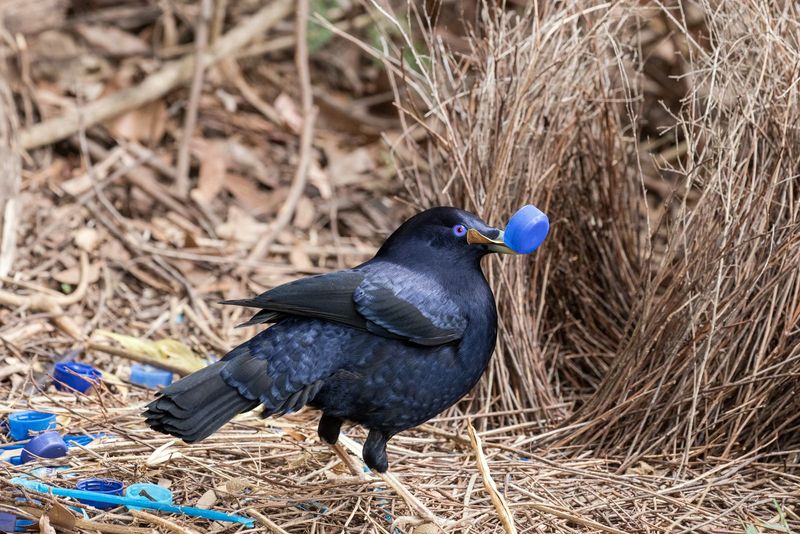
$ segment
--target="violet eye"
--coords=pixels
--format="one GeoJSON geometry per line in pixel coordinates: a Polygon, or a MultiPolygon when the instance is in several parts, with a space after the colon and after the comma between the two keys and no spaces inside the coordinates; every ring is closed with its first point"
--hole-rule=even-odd
{"type": "Polygon", "coordinates": [[[453,232],[455,236],[460,237],[464,236],[467,232],[467,230],[465,226],[461,224],[456,224],[452,229],[453,232]]]}

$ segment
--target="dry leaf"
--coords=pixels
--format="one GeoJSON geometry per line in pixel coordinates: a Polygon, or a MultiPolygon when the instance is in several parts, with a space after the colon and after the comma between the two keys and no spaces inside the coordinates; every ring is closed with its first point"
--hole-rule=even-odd
{"type": "Polygon", "coordinates": [[[207,205],[220,193],[226,180],[226,173],[228,162],[226,143],[221,141],[210,141],[202,139],[192,139],[192,154],[200,160],[200,168],[198,178],[198,186],[191,193],[193,199],[202,204],[207,205]]]}
{"type": "Polygon", "coordinates": [[[101,24],[89,25],[91,24],[79,24],[75,28],[82,38],[94,48],[108,55],[117,56],[145,55],[150,53],[149,46],[141,39],[114,26],[101,24]]]}
{"type": "Polygon", "coordinates": [[[96,229],[85,227],[76,231],[74,238],[75,245],[87,252],[91,252],[96,249],[100,238],[96,229]]]}
{"type": "Polygon", "coordinates": [[[223,491],[232,494],[236,495],[240,495],[247,491],[252,489],[252,485],[246,481],[239,479],[232,479],[227,481],[223,485],[223,491]]]}
{"type": "Polygon", "coordinates": [[[263,233],[268,230],[269,225],[259,221],[237,206],[229,206],[228,215],[226,222],[217,226],[216,231],[220,238],[245,243],[255,243],[263,233]]]}
{"type": "Polygon", "coordinates": [[[149,357],[154,360],[154,365],[158,365],[159,360],[165,360],[189,369],[198,370],[206,366],[208,361],[193,352],[191,348],[179,341],[169,338],[156,341],[146,340],[131,336],[116,333],[101,329],[96,331],[96,335],[110,338],[121,344],[126,350],[149,357]]]}
{"type": "Polygon", "coordinates": [[[237,174],[229,173],[224,184],[227,190],[231,192],[241,206],[254,215],[258,215],[272,211],[277,207],[278,201],[278,197],[261,189],[251,180],[237,174]]]}
{"type": "Polygon", "coordinates": [[[289,259],[292,265],[300,271],[305,271],[311,269],[314,265],[307,253],[303,250],[299,248],[295,247],[291,249],[289,255],[289,259]]]}
{"type": "Polygon", "coordinates": [[[136,353],[145,355],[154,359],[159,359],[161,356],[159,351],[152,341],[142,339],[112,332],[105,330],[97,330],[95,334],[110,338],[116,341],[127,350],[136,353]]]}
{"type": "Polygon", "coordinates": [[[295,210],[294,222],[293,223],[295,227],[304,230],[306,230],[310,228],[314,221],[315,215],[315,209],[314,204],[311,200],[304,196],[299,199],[299,200],[295,210]]]}
{"type": "Polygon", "coordinates": [[[227,145],[228,149],[228,154],[231,159],[241,170],[254,177],[260,182],[268,187],[275,188],[279,186],[279,182],[277,170],[266,166],[258,155],[250,148],[236,141],[228,141],[227,145]]]}
{"type": "Polygon", "coordinates": [[[51,526],[48,516],[44,514],[39,517],[38,525],[40,534],[56,534],[56,530],[51,526]]]}
{"type": "Polygon", "coordinates": [[[202,509],[209,509],[215,505],[217,501],[217,496],[213,489],[208,489],[196,502],[195,507],[202,509]]]}
{"type": "Polygon", "coordinates": [[[282,119],[296,135],[302,131],[303,121],[302,115],[298,112],[297,107],[292,99],[284,93],[279,94],[274,103],[274,107],[282,119]]]}
{"type": "Polygon", "coordinates": [[[75,528],[76,522],[76,518],[74,514],[64,506],[54,499],[52,502],[52,507],[47,514],[42,516],[42,518],[48,517],[52,524],[62,528],[71,530],[75,528]]]}
{"type": "Polygon", "coordinates": [[[331,185],[330,180],[327,174],[320,166],[316,160],[312,160],[309,168],[308,175],[309,182],[318,190],[321,197],[326,200],[330,199],[333,195],[333,191],[331,185]]]}
{"type": "Polygon", "coordinates": [[[114,136],[130,140],[143,142],[148,145],[155,145],[160,141],[164,134],[166,126],[167,114],[166,106],[163,100],[157,100],[123,114],[106,122],[106,126],[114,136]]]}
{"type": "Polygon", "coordinates": [[[345,154],[335,154],[327,170],[327,174],[336,186],[341,186],[354,184],[362,182],[370,176],[366,173],[369,173],[375,169],[375,164],[371,152],[366,148],[362,147],[345,154]]]}
{"type": "Polygon", "coordinates": [[[177,440],[170,440],[152,452],[146,461],[146,466],[153,466],[162,464],[174,458],[179,458],[183,457],[181,452],[168,450],[177,440]]]}
{"type": "MultiPolygon", "coordinates": [[[[75,266],[59,272],[52,275],[57,282],[64,284],[77,285],[80,280],[80,267],[75,266]]],[[[94,284],[100,279],[100,264],[96,262],[89,265],[87,272],[88,284],[94,284]]]]}

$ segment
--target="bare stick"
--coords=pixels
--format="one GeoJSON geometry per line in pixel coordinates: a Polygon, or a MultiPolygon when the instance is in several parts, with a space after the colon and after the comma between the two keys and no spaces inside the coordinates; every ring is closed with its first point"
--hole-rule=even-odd
{"type": "MultiPolygon", "coordinates": [[[[388,473],[374,473],[379,477],[401,497],[405,501],[409,508],[416,512],[424,519],[431,522],[440,527],[447,525],[449,522],[437,516],[431,511],[415,496],[392,474],[388,473]]],[[[338,441],[359,458],[361,457],[362,451],[362,447],[357,443],[344,434],[340,434],[338,441]]]]}
{"type": "Polygon", "coordinates": [[[296,37],[297,45],[295,59],[301,85],[302,108],[304,120],[301,136],[300,159],[288,196],[269,231],[260,238],[251,251],[247,261],[257,261],[264,256],[277,236],[290,221],[304,190],[310,165],[314,123],[316,116],[316,111],[313,107],[313,94],[310,79],[307,42],[307,29],[309,10],[308,0],[298,0],[296,22],[296,37]]]}
{"type": "Polygon", "coordinates": [[[468,422],[468,429],[471,443],[476,455],[477,464],[487,492],[492,500],[501,522],[507,534],[516,534],[517,532],[511,512],[503,496],[499,491],[494,481],[491,477],[490,470],[481,446],[481,442],[471,423],[472,422],[468,422]]]}
{"type": "Polygon", "coordinates": [[[288,534],[288,532],[270,519],[264,515],[255,510],[251,509],[247,511],[260,523],[269,529],[276,534],[288,534]]]}
{"type": "Polygon", "coordinates": [[[129,510],[131,515],[139,519],[158,526],[176,534],[194,534],[194,531],[183,527],[174,522],[162,517],[157,516],[141,510],[129,510]]]}
{"type": "Polygon", "coordinates": [[[195,127],[202,88],[205,68],[204,58],[208,43],[209,27],[212,10],[212,0],[202,0],[199,18],[198,18],[195,36],[195,57],[201,60],[195,61],[189,100],[187,107],[181,143],[179,149],[177,161],[176,191],[181,198],[188,198],[189,188],[189,166],[190,162],[189,149],[191,138],[195,127]]]}
{"type": "Polygon", "coordinates": [[[69,316],[64,314],[61,306],[73,304],[83,299],[88,287],[88,273],[89,265],[88,256],[85,251],[81,251],[80,262],[80,279],[77,287],[70,295],[62,296],[57,296],[42,292],[38,292],[31,295],[20,295],[8,291],[0,290],[0,305],[19,307],[28,307],[32,309],[49,313],[53,315],[52,319],[56,326],[68,335],[76,339],[84,338],[82,331],[69,316]]]}
{"type": "MultiPolygon", "coordinates": [[[[136,108],[160,98],[179,85],[188,81],[192,77],[195,55],[190,55],[179,60],[168,63],[138,84],[99,99],[79,109],[71,110],[62,116],[42,122],[20,132],[20,145],[26,150],[49,144],[65,138],[77,132],[81,124],[86,128],[120,114],[128,110],[136,108]]],[[[275,0],[250,17],[246,17],[242,22],[218,40],[203,60],[209,65],[229,56],[247,44],[255,37],[272,27],[290,12],[293,4],[292,0],[275,0]]]]}
{"type": "Polygon", "coordinates": [[[21,179],[21,160],[17,144],[17,115],[12,95],[4,80],[0,76],[0,276],[4,276],[10,272],[15,256],[19,206],[19,195],[21,179]]]}

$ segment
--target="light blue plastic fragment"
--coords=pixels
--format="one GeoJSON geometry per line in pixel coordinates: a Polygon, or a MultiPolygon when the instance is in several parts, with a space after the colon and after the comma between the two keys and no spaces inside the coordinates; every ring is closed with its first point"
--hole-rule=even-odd
{"type": "Polygon", "coordinates": [[[254,527],[254,521],[246,517],[228,514],[213,510],[208,510],[192,507],[155,502],[143,497],[133,497],[110,495],[95,492],[56,487],[23,477],[16,477],[11,479],[11,483],[37,492],[78,499],[90,499],[94,501],[129,506],[133,506],[138,508],[158,510],[164,512],[175,513],[217,521],[224,521],[242,524],[248,527],[254,527]]]}

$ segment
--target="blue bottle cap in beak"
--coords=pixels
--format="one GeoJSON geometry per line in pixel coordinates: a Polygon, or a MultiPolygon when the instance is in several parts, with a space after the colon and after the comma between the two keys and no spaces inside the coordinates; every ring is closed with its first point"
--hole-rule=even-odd
{"type": "Polygon", "coordinates": [[[542,211],[532,205],[526,205],[517,211],[510,219],[505,229],[503,238],[506,245],[517,253],[524,254],[528,254],[534,251],[543,241],[547,235],[549,230],[549,219],[542,211]]]}

